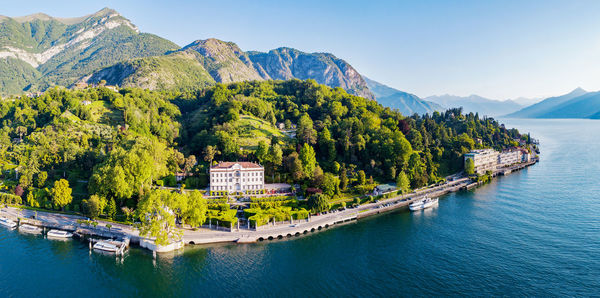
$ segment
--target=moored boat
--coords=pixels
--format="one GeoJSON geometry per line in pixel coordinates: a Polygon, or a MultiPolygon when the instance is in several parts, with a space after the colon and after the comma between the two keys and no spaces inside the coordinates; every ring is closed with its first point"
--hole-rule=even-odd
{"type": "Polygon", "coordinates": [[[31,225],[27,224],[23,224],[19,226],[19,231],[32,234],[38,234],[42,233],[42,229],[36,226],[31,225]]]}
{"type": "Polygon", "coordinates": [[[99,241],[93,245],[93,248],[99,250],[107,252],[111,252],[115,253],[120,249],[119,246],[108,241],[99,241]]]}
{"type": "Polygon", "coordinates": [[[421,210],[432,207],[438,203],[438,198],[429,198],[425,197],[424,199],[417,201],[414,202],[409,205],[409,209],[412,211],[416,211],[421,210]]]}
{"type": "Polygon", "coordinates": [[[51,238],[70,238],[74,235],[71,233],[66,231],[53,229],[53,230],[48,231],[47,236],[51,238]]]}
{"type": "Polygon", "coordinates": [[[0,225],[13,229],[17,227],[17,223],[5,217],[0,217],[0,225]]]}

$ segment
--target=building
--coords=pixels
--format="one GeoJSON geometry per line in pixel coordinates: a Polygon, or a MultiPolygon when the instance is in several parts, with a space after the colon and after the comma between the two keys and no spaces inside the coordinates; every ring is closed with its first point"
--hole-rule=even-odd
{"type": "Polygon", "coordinates": [[[235,193],[254,194],[261,193],[264,189],[264,167],[258,164],[250,162],[221,162],[210,168],[210,193],[216,195],[223,195],[235,193]]]}
{"type": "Polygon", "coordinates": [[[474,163],[474,172],[477,174],[484,174],[488,171],[495,171],[497,167],[499,155],[499,152],[492,149],[480,149],[478,150],[474,150],[464,155],[464,160],[466,163],[467,159],[472,159],[474,163]]]}
{"type": "Polygon", "coordinates": [[[531,155],[528,150],[524,149],[521,149],[522,155],[522,162],[530,162],[531,160],[531,155]]]}
{"type": "Polygon", "coordinates": [[[508,150],[504,151],[498,155],[498,166],[502,167],[511,165],[522,162],[522,154],[521,150],[515,149],[510,149],[512,150],[508,150]]]}

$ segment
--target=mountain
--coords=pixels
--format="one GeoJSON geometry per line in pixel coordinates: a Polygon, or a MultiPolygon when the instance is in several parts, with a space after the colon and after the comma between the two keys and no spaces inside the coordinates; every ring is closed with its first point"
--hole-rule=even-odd
{"type": "Polygon", "coordinates": [[[495,116],[504,115],[515,111],[521,108],[521,105],[511,100],[501,101],[488,99],[477,95],[472,95],[465,97],[450,95],[442,95],[438,96],[431,96],[424,99],[437,103],[445,108],[451,108],[462,107],[465,112],[479,113],[480,115],[495,116]]]}
{"type": "Polygon", "coordinates": [[[395,109],[397,109],[404,115],[421,114],[432,113],[437,110],[443,110],[443,108],[437,104],[432,102],[422,100],[418,96],[398,90],[370,79],[363,76],[364,79],[369,89],[374,94],[376,99],[381,105],[395,109]]]}
{"type": "Polygon", "coordinates": [[[152,34],[140,33],[138,28],[125,18],[112,9],[105,8],[91,15],[78,18],[56,18],[43,14],[37,14],[15,18],[0,16],[0,93],[18,93],[24,90],[39,90],[55,84],[62,85],[69,85],[79,78],[101,68],[109,66],[121,61],[133,58],[161,55],[168,51],[179,49],[176,44],[152,34]]]}
{"type": "MultiPolygon", "coordinates": [[[[576,89],[567,94],[561,96],[553,97],[548,98],[540,102],[522,109],[516,112],[507,115],[508,117],[521,118],[547,118],[552,115],[554,116],[558,116],[560,112],[556,109],[566,103],[578,97],[585,95],[588,92],[580,88],[576,88],[576,89]]],[[[561,118],[559,117],[550,117],[553,118],[561,118]]]]}
{"type": "Polygon", "coordinates": [[[264,77],[276,80],[288,80],[294,78],[303,80],[308,79],[314,79],[318,83],[327,85],[333,87],[340,87],[355,95],[370,99],[375,99],[362,76],[347,62],[329,53],[307,53],[291,48],[282,47],[277,49],[272,50],[267,53],[252,51],[248,53],[250,59],[254,65],[255,69],[264,77]]]}
{"type": "Polygon", "coordinates": [[[235,43],[212,39],[198,40],[176,51],[163,56],[145,58],[126,61],[96,72],[86,80],[91,83],[105,80],[110,84],[124,86],[137,85],[151,88],[189,88],[199,85],[204,85],[217,82],[226,83],[242,81],[263,80],[314,79],[317,83],[335,87],[340,87],[352,94],[371,99],[375,98],[369,90],[366,83],[360,75],[351,65],[329,53],[306,53],[292,48],[279,48],[266,53],[254,51],[244,52],[235,43]],[[189,71],[195,73],[190,77],[189,71]]]}

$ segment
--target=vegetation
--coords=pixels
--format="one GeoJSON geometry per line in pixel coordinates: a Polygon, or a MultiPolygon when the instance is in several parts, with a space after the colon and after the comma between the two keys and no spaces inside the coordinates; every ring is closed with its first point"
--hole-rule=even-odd
{"type": "Polygon", "coordinates": [[[22,197],[29,206],[51,209],[55,206],[66,211],[82,212],[93,218],[101,217],[124,221],[139,220],[141,234],[156,237],[159,243],[178,237],[175,221],[195,227],[204,224],[232,227],[237,221],[235,209],[230,211],[226,201],[206,201],[200,192],[185,190],[191,187],[206,187],[206,168],[216,160],[248,160],[264,164],[268,179],[300,185],[295,192],[308,199],[307,205],[284,201],[256,201],[252,221],[258,226],[274,219],[305,218],[307,208],[320,213],[352,196],[369,194],[378,182],[397,182],[401,191],[407,191],[440,181],[443,176],[463,169],[462,154],[476,148],[491,147],[499,149],[515,145],[514,138],[520,138],[518,131],[506,129],[491,118],[480,118],[475,114],[464,115],[457,109],[431,115],[407,117],[367,99],[351,95],[340,88],[333,89],[310,81],[291,80],[224,84],[185,93],[161,92],[129,88],[115,92],[103,87],[78,90],[54,88],[35,98],[23,97],[0,101],[0,165],[7,199],[20,202],[22,197]],[[174,174],[181,172],[191,174],[182,185],[177,185],[174,174]],[[296,123],[295,134],[275,128],[278,122],[290,128],[296,123]],[[261,135],[251,140],[254,133],[261,131],[261,135]],[[167,185],[178,189],[161,189],[167,185]]]}

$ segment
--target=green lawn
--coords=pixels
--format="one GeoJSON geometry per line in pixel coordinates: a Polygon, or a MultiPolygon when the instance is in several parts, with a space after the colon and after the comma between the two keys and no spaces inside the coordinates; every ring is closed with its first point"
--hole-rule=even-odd
{"type": "Polygon", "coordinates": [[[283,140],[287,140],[288,137],[268,122],[258,118],[246,115],[241,115],[239,120],[237,123],[238,125],[239,137],[238,141],[240,145],[246,149],[255,150],[260,140],[267,142],[265,143],[270,144],[270,138],[274,135],[283,140]]]}

